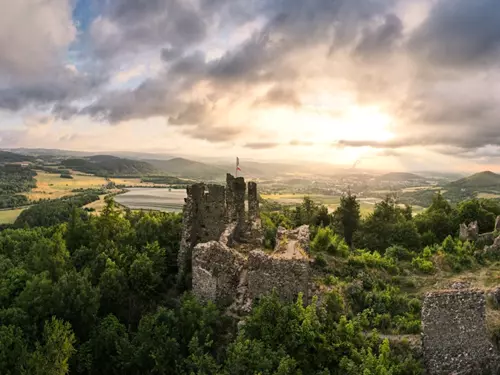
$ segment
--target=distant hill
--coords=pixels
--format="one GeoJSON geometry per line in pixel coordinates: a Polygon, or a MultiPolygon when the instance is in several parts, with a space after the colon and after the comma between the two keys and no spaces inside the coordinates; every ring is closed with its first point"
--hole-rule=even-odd
{"type": "Polygon", "coordinates": [[[496,188],[500,188],[500,175],[489,171],[484,171],[479,173],[474,174],[468,177],[463,178],[450,183],[449,186],[454,187],[473,189],[482,188],[490,188],[494,187],[496,188]]]}
{"type": "Polygon", "coordinates": [[[412,173],[400,172],[392,172],[376,177],[377,182],[378,181],[385,181],[400,182],[412,180],[422,180],[425,178],[423,177],[412,173]]]}
{"type": "Polygon", "coordinates": [[[142,176],[158,172],[156,168],[147,162],[125,159],[107,155],[96,155],[85,158],[74,158],[61,161],[61,164],[67,168],[82,172],[103,176],[142,176]]]}
{"type": "Polygon", "coordinates": [[[35,158],[31,156],[24,155],[10,152],[6,151],[0,151],[0,163],[9,163],[30,162],[34,162],[35,158]]]}
{"type": "Polygon", "coordinates": [[[147,160],[148,163],[160,171],[173,176],[197,179],[210,180],[219,180],[224,179],[227,171],[223,168],[199,162],[182,158],[175,158],[168,160],[147,160]]]}

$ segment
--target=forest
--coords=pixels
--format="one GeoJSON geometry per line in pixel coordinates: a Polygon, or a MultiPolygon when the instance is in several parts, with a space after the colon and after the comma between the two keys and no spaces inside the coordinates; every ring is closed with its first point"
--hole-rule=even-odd
{"type": "Polygon", "coordinates": [[[29,192],[32,188],[36,187],[36,179],[35,181],[36,172],[28,168],[25,168],[19,165],[13,164],[7,164],[0,167],[0,208],[7,208],[23,206],[30,202],[26,196],[18,194],[19,193],[29,192]]]}
{"type": "Polygon", "coordinates": [[[272,248],[277,226],[293,227],[304,224],[311,225],[311,253],[321,293],[309,304],[299,295],[294,303],[283,303],[275,294],[261,298],[244,321],[239,323],[212,304],[199,301],[177,281],[177,260],[182,228],[182,214],[122,210],[109,198],[101,215],[93,215],[75,205],[57,205],[48,210],[41,204],[36,206],[38,211],[25,214],[17,227],[0,231],[0,374],[200,374],[234,375],[337,374],[421,374],[423,369],[419,355],[406,340],[390,341],[391,335],[419,334],[421,301],[414,288],[415,276],[425,277],[439,269],[456,272],[483,266],[496,260],[493,254],[477,254],[477,244],[456,240],[458,222],[478,220],[484,232],[493,229],[495,215],[500,214],[499,203],[487,200],[469,200],[453,206],[437,193],[429,210],[414,216],[410,206],[402,207],[389,198],[377,204],[372,214],[362,219],[356,196],[345,194],[338,209],[332,214],[306,197],[301,205],[291,208],[262,205],[262,217],[267,248],[272,248]]]}

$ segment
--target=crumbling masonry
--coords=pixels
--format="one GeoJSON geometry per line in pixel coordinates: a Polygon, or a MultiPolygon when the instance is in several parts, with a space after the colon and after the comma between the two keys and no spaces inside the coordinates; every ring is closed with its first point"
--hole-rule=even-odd
{"type": "Polygon", "coordinates": [[[472,289],[453,289],[440,291],[427,293],[425,297],[422,312],[422,341],[425,366],[429,375],[447,375],[451,374],[462,375],[487,374],[498,374],[499,366],[499,357],[488,337],[485,319],[485,295],[483,291],[472,289]]]}
{"type": "Polygon", "coordinates": [[[248,183],[248,191],[243,177],[235,178],[228,173],[225,186],[197,184],[188,187],[184,208],[182,241],[178,259],[179,271],[179,281],[192,286],[193,293],[203,300],[211,300],[237,314],[249,312],[253,300],[274,290],[285,300],[293,300],[299,293],[303,293],[307,302],[310,278],[309,245],[309,229],[306,225],[291,232],[279,227],[276,248],[271,254],[262,251],[263,237],[259,214],[259,206],[257,184],[253,182],[248,183]],[[248,196],[248,210],[245,203],[245,196],[248,196]]]}

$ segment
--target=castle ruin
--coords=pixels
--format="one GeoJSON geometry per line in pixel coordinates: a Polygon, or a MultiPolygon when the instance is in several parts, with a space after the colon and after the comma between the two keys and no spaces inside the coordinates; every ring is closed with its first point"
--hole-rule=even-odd
{"type": "Polygon", "coordinates": [[[263,250],[263,236],[259,213],[259,202],[256,182],[249,182],[247,186],[243,177],[236,178],[228,174],[226,180],[226,186],[198,184],[188,187],[183,216],[183,233],[178,257],[179,273],[179,281],[191,286],[194,294],[204,300],[211,300],[237,314],[249,312],[254,300],[273,291],[286,300],[293,300],[301,292],[307,301],[310,281],[309,238],[309,229],[307,225],[291,231],[282,228],[278,230],[276,248],[271,253],[263,250]]]}
{"type": "Polygon", "coordinates": [[[486,328],[486,304],[484,291],[473,289],[452,289],[426,293],[422,309],[422,346],[425,365],[428,375],[449,375],[498,374],[500,358],[489,338],[486,328]]]}

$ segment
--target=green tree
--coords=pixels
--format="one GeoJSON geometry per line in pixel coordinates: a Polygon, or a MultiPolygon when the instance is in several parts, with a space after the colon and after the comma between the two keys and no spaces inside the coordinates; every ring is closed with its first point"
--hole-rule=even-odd
{"type": "Polygon", "coordinates": [[[43,343],[36,343],[36,349],[31,355],[28,361],[29,365],[29,373],[35,375],[65,375],[69,373],[69,359],[74,354],[75,350],[74,346],[75,342],[75,337],[71,329],[71,325],[52,317],[52,320],[45,323],[43,334],[43,343]]]}
{"type": "Polygon", "coordinates": [[[360,212],[360,206],[357,200],[357,197],[349,192],[341,197],[339,207],[335,210],[334,215],[335,220],[338,224],[340,232],[344,237],[345,242],[351,247],[353,246],[353,237],[359,226],[361,217],[360,212]]]}
{"type": "Polygon", "coordinates": [[[0,373],[4,375],[15,375],[24,373],[28,354],[26,343],[22,331],[19,327],[0,325],[0,373]]]}
{"type": "Polygon", "coordinates": [[[120,323],[116,317],[112,315],[108,315],[94,329],[89,340],[83,344],[79,351],[80,372],[84,369],[88,374],[102,375],[121,374],[126,373],[131,365],[132,361],[132,348],[127,331],[124,325],[120,323]]]}

